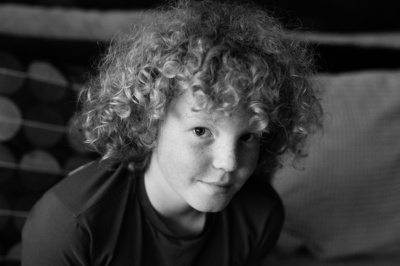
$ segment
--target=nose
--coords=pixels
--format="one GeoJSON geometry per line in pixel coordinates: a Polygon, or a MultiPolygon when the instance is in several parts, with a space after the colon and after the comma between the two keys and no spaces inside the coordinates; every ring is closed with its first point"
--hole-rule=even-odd
{"type": "Polygon", "coordinates": [[[213,165],[216,169],[220,169],[226,172],[232,172],[237,169],[238,165],[238,157],[236,153],[236,149],[235,145],[231,144],[226,144],[215,147],[214,153],[213,164],[213,165]]]}

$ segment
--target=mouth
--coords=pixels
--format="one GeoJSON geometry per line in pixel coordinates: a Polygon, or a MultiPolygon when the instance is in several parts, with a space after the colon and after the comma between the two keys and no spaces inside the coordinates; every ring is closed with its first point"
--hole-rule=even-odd
{"type": "Polygon", "coordinates": [[[214,194],[224,194],[229,193],[232,189],[234,185],[234,183],[230,182],[218,182],[220,181],[214,182],[210,182],[200,181],[200,184],[205,188],[207,192],[214,194]]]}
{"type": "Polygon", "coordinates": [[[202,182],[207,184],[210,185],[221,187],[229,187],[233,185],[233,183],[231,182],[206,182],[202,181],[202,182]]]}

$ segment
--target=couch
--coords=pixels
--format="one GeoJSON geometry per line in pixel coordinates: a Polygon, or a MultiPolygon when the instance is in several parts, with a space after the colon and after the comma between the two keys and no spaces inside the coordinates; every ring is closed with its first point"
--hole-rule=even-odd
{"type": "Polygon", "coordinates": [[[400,70],[370,70],[357,72],[323,75],[316,76],[316,85],[320,88],[322,101],[325,111],[325,119],[324,130],[310,138],[308,148],[309,156],[294,164],[291,157],[285,161],[286,166],[277,173],[273,183],[283,200],[286,210],[286,220],[283,232],[276,248],[273,265],[400,265],[400,101],[400,70]]]}

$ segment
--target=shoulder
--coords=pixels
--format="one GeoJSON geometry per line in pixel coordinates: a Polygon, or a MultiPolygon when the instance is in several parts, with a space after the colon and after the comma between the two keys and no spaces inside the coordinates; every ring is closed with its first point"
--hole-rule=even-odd
{"type": "Polygon", "coordinates": [[[53,194],[58,200],[72,215],[76,217],[94,208],[99,205],[104,204],[116,197],[120,197],[130,192],[134,178],[125,165],[121,164],[113,169],[103,169],[98,160],[83,166],[72,172],[60,182],[45,194],[53,194]]]}
{"type": "Polygon", "coordinates": [[[125,209],[131,209],[129,203],[134,195],[135,182],[133,176],[123,164],[112,170],[103,169],[96,161],[74,171],[55,186],[45,193],[32,209],[25,224],[23,233],[24,249],[24,261],[35,261],[34,265],[61,265],[59,261],[74,261],[73,265],[89,265],[85,262],[90,261],[88,247],[94,248],[110,242],[109,238],[115,237],[115,232],[123,221],[123,216],[125,209]],[[95,241],[99,237],[105,241],[95,241]],[[43,264],[42,261],[55,262],[43,264]]]}
{"type": "Polygon", "coordinates": [[[227,210],[232,220],[234,225],[243,229],[249,229],[242,233],[244,237],[252,240],[253,243],[268,242],[272,243],[276,241],[276,239],[280,232],[284,221],[284,208],[281,200],[279,196],[272,186],[268,182],[256,177],[251,177],[233,199],[227,210]]]}
{"type": "Polygon", "coordinates": [[[236,239],[235,243],[240,243],[236,248],[246,254],[246,260],[249,265],[258,265],[264,260],[276,242],[278,238],[282,228],[284,220],[284,210],[282,202],[279,196],[272,186],[268,182],[254,176],[250,178],[229,204],[227,210],[228,219],[230,224],[236,233],[232,236],[236,239]]]}

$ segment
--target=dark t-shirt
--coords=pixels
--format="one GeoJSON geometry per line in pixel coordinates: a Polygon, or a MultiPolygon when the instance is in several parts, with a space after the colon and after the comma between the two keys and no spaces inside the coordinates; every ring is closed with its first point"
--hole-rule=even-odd
{"type": "Polygon", "coordinates": [[[204,230],[199,235],[193,236],[179,237],[170,232],[151,205],[146,193],[142,174],[133,175],[123,164],[113,171],[101,169],[98,162],[93,162],[68,176],[45,194],[32,210],[23,230],[23,242],[22,265],[49,266],[72,265],[120,266],[131,265],[230,265],[256,265],[261,263],[278,238],[283,220],[283,207],[278,195],[270,186],[252,176],[223,211],[216,213],[207,213],[204,230]]]}

